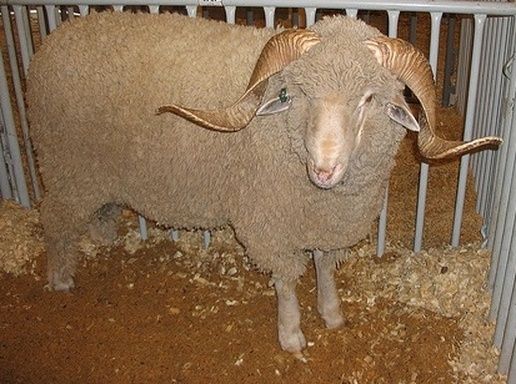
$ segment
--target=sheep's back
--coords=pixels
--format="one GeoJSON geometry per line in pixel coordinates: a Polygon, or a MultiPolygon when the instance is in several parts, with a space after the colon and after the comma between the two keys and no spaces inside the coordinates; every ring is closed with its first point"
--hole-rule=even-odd
{"type": "MultiPolygon", "coordinates": [[[[238,98],[245,88],[262,47],[274,31],[250,28],[168,14],[163,15],[102,13],[64,24],[47,38],[31,64],[28,83],[28,99],[32,133],[44,182],[48,188],[63,189],[80,179],[89,178],[92,184],[112,185],[121,184],[118,198],[137,205],[139,201],[150,201],[145,207],[138,207],[160,222],[167,218],[197,211],[190,203],[198,200],[200,216],[221,217],[220,207],[228,202],[228,185],[233,185],[242,172],[232,172],[231,167],[244,165],[241,148],[251,141],[247,132],[226,135],[202,129],[174,115],[154,115],[159,106],[174,103],[200,108],[215,108],[229,105],[238,98]],[[152,205],[164,198],[175,199],[176,212],[156,211],[152,205]],[[85,161],[95,171],[88,173],[88,169],[77,172],[85,161]],[[188,206],[188,212],[177,212],[181,205],[188,206]]],[[[191,217],[192,223],[201,218],[191,217]]]]}

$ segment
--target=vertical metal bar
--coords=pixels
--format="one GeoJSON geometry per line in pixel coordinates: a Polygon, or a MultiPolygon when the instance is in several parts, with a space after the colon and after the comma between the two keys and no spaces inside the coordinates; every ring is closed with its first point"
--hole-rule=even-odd
{"type": "Polygon", "coordinates": [[[79,12],[81,17],[84,17],[88,15],[89,13],[89,6],[87,5],[79,5],[79,12]]]}
{"type": "MultiPolygon", "coordinates": [[[[504,79],[502,71],[503,62],[506,58],[505,51],[506,39],[508,32],[506,18],[497,18],[492,21],[496,23],[495,43],[496,49],[493,56],[494,65],[493,77],[492,92],[489,99],[485,102],[490,106],[490,115],[484,130],[484,135],[500,135],[496,128],[500,122],[500,98],[503,88],[502,80],[504,79]]],[[[481,193],[482,197],[480,202],[479,211],[485,222],[487,221],[489,215],[492,185],[492,177],[493,155],[492,151],[483,151],[483,158],[481,175],[483,183],[481,185],[481,193]]]]}
{"type": "Polygon", "coordinates": [[[356,19],[358,14],[358,9],[350,8],[346,8],[346,15],[351,18],[356,19]]]}
{"type": "Polygon", "coordinates": [[[22,67],[26,76],[29,65],[31,55],[28,47],[27,36],[25,29],[25,24],[23,20],[23,13],[22,6],[18,5],[13,5],[13,9],[16,21],[17,33],[20,46],[20,52],[22,60],[22,67]]]}
{"type": "Polygon", "coordinates": [[[117,12],[123,12],[124,5],[114,5],[112,6],[114,11],[117,12]]]}
{"type": "Polygon", "coordinates": [[[0,113],[0,197],[4,199],[13,199],[13,194],[9,180],[9,173],[7,168],[7,164],[6,153],[4,156],[4,147],[2,143],[2,138],[1,136],[4,130],[3,118],[0,113]]]}
{"type": "Polygon", "coordinates": [[[265,13],[266,27],[270,28],[274,28],[274,25],[275,7],[263,7],[264,13],[265,13]]]}
{"type": "Polygon", "coordinates": [[[179,239],[179,231],[175,230],[171,229],[173,230],[170,230],[169,234],[172,241],[178,241],[179,239]]]}
{"type": "MultiPolygon", "coordinates": [[[[505,99],[507,101],[510,97],[508,92],[510,88],[510,81],[506,81],[511,76],[505,76],[503,67],[512,53],[512,41],[511,37],[513,32],[514,18],[503,18],[503,55],[503,60],[500,64],[501,72],[500,78],[501,86],[500,92],[497,93],[493,102],[496,107],[496,119],[492,127],[492,133],[502,137],[506,114],[507,116],[505,99]]],[[[499,154],[490,152],[489,177],[488,193],[489,197],[488,205],[484,219],[485,223],[484,228],[485,233],[490,233],[494,222],[496,222],[496,212],[494,204],[497,190],[495,181],[496,175],[500,166],[499,154]]],[[[486,241],[490,241],[489,235],[486,241]]],[[[502,60],[502,56],[498,59],[502,60]]]]}
{"type": "MultiPolygon", "coordinates": [[[[378,226],[377,243],[377,247],[376,252],[378,257],[380,257],[384,254],[385,248],[386,238],[387,218],[388,196],[388,187],[387,185],[385,192],[384,200],[382,209],[380,213],[379,221],[378,226]]],[[[397,37],[397,30],[400,11],[388,11],[389,25],[389,37],[397,37]]]]}
{"type": "Polygon", "coordinates": [[[22,21],[23,21],[26,38],[25,39],[27,43],[27,47],[29,52],[29,59],[31,58],[34,53],[34,49],[33,45],[32,36],[29,18],[29,7],[27,6],[23,6],[22,9],[22,21]]]}
{"type": "Polygon", "coordinates": [[[295,8],[293,8],[291,9],[292,15],[292,27],[299,27],[300,20],[299,13],[299,9],[295,8]]]}
{"type": "Polygon", "coordinates": [[[140,236],[142,240],[147,240],[148,238],[148,233],[146,221],[144,217],[140,215],[138,217],[139,226],[140,236]]]}
{"type": "Polygon", "coordinates": [[[41,40],[43,40],[47,35],[47,30],[46,25],[45,14],[44,10],[42,6],[37,6],[38,25],[40,33],[41,40]]]}
{"type": "MultiPolygon", "coordinates": [[[[508,374],[511,360],[511,354],[515,347],[516,333],[516,283],[514,277],[510,283],[512,286],[510,298],[510,305],[506,323],[504,329],[503,339],[501,344],[499,365],[498,368],[500,373],[506,375],[508,374]]],[[[511,246],[513,251],[511,257],[512,259],[516,259],[516,243],[511,246]]],[[[499,326],[497,323],[497,331],[499,326]]]]}
{"type": "Polygon", "coordinates": [[[417,34],[417,13],[411,13],[410,16],[409,35],[409,42],[414,45],[416,44],[417,34]]]}
{"type": "Polygon", "coordinates": [[[197,5],[187,5],[186,7],[187,13],[189,17],[196,17],[197,15],[197,5]]]}
{"type": "MultiPolygon", "coordinates": [[[[425,163],[421,163],[418,190],[418,194],[415,231],[414,240],[414,252],[420,252],[422,248],[426,202],[429,169],[429,165],[425,163]]],[[[440,30],[440,25],[442,17],[442,13],[438,12],[433,12],[430,14],[431,18],[431,35],[429,59],[435,80],[436,76],[439,50],[440,30]]]]}
{"type": "Polygon", "coordinates": [[[377,238],[378,236],[377,244],[376,253],[378,257],[384,256],[386,239],[387,218],[388,196],[388,186],[385,191],[383,207],[380,213],[378,225],[378,231],[377,238]]]}
{"type": "Polygon", "coordinates": [[[236,6],[224,6],[226,17],[226,22],[230,24],[235,24],[236,20],[236,6]]]}
{"type": "Polygon", "coordinates": [[[209,246],[211,242],[211,232],[207,230],[203,232],[203,245],[204,249],[207,249],[209,246]]]}
{"type": "MultiPolygon", "coordinates": [[[[475,136],[484,136],[486,124],[489,116],[488,101],[490,105],[492,86],[492,74],[493,70],[491,61],[492,53],[494,49],[495,41],[493,41],[495,34],[493,30],[494,25],[492,19],[486,20],[485,32],[483,38],[483,48],[479,71],[479,92],[477,92],[475,108],[475,120],[472,128],[475,136]]],[[[479,213],[480,207],[480,202],[482,198],[482,165],[483,153],[477,153],[471,157],[471,164],[475,177],[474,181],[477,194],[476,208],[479,213]]]]}
{"type": "Polygon", "coordinates": [[[60,6],[56,6],[55,8],[54,6],[54,11],[56,23],[57,26],[60,26],[62,22],[62,15],[61,8],[60,6]]]}
{"type": "Polygon", "coordinates": [[[246,19],[246,24],[249,25],[254,25],[254,13],[252,8],[247,8],[245,9],[246,19]]]}
{"type": "Polygon", "coordinates": [[[16,133],[16,128],[11,106],[8,85],[3,60],[2,53],[0,49],[0,98],[1,110],[4,121],[7,139],[7,143],[13,164],[15,183],[19,195],[20,203],[26,207],[30,207],[30,200],[27,188],[18,141],[16,133]]]}
{"type": "Polygon", "coordinates": [[[0,147],[4,157],[6,168],[7,176],[7,180],[9,184],[9,188],[11,192],[11,198],[18,202],[20,201],[18,192],[16,188],[13,163],[9,150],[7,136],[4,119],[2,114],[0,111],[0,147]]]}
{"type": "Polygon", "coordinates": [[[502,335],[498,327],[504,327],[505,323],[509,297],[507,297],[508,284],[514,280],[516,275],[516,257],[510,258],[511,248],[511,243],[516,247],[515,233],[516,211],[516,166],[515,168],[516,159],[507,159],[512,165],[512,173],[508,174],[509,178],[505,180],[506,186],[512,198],[509,199],[506,209],[504,209],[504,216],[503,225],[500,229],[501,235],[501,240],[499,249],[497,249],[499,255],[494,288],[492,294],[492,300],[490,314],[491,318],[497,317],[497,328],[495,332],[495,345],[500,346],[502,335]]]}
{"type": "MultiPolygon", "coordinates": [[[[498,153],[498,167],[495,182],[495,188],[493,202],[495,209],[492,217],[488,245],[492,251],[492,258],[489,276],[489,284],[493,289],[497,276],[501,257],[500,253],[505,215],[510,195],[508,179],[513,172],[514,163],[512,161],[516,156],[516,113],[515,109],[516,89],[516,69],[513,62],[508,93],[508,112],[503,126],[504,130],[503,135],[504,143],[498,153]]],[[[516,48],[516,29],[515,24],[513,24],[512,43],[511,53],[515,54],[516,48]]],[[[492,313],[496,312],[497,308],[492,309],[492,313]]],[[[513,23],[516,22],[516,17],[513,17],[513,23]]],[[[498,304],[493,301],[492,306],[498,304]]]]}
{"type": "MultiPolygon", "coordinates": [[[[503,342],[504,332],[506,328],[511,304],[511,297],[513,290],[514,283],[516,279],[516,236],[514,232],[516,217],[516,199],[512,199],[514,203],[508,216],[504,230],[505,239],[501,254],[503,261],[499,265],[499,272],[492,296],[492,300],[498,302],[498,310],[496,314],[496,326],[494,338],[494,343],[499,349],[503,342]]],[[[516,188],[516,183],[513,183],[513,188],[516,188]]],[[[516,177],[516,172],[514,176],[516,177]]]]}
{"type": "Polygon", "coordinates": [[[447,107],[451,105],[450,101],[450,97],[453,92],[453,86],[451,82],[451,77],[453,73],[455,66],[455,59],[456,53],[454,41],[455,33],[456,19],[454,15],[447,15],[448,25],[447,33],[446,50],[445,62],[444,79],[442,102],[443,106],[447,107]]]}
{"type": "Polygon", "coordinates": [[[74,15],[75,11],[73,6],[68,6],[67,8],[66,6],[67,16],[68,20],[72,20],[74,17],[74,15]]]}
{"type": "Polygon", "coordinates": [[[398,24],[399,20],[400,11],[395,10],[391,10],[389,11],[388,12],[388,16],[389,22],[388,33],[389,37],[397,37],[398,24]]]}
{"type": "Polygon", "coordinates": [[[158,14],[159,12],[159,5],[148,5],[149,12],[152,14],[158,14]]]}
{"type": "MultiPolygon", "coordinates": [[[[486,18],[486,14],[477,14],[474,16],[475,26],[471,64],[471,69],[466,113],[465,126],[463,136],[463,140],[467,141],[471,139],[472,124],[475,111],[474,111],[478,85],[478,78],[483,32],[486,18]]],[[[457,247],[460,241],[460,236],[464,204],[464,200],[466,189],[467,176],[469,161],[469,155],[464,155],[460,162],[459,181],[457,191],[454,218],[454,222],[452,234],[452,246],[457,247]]]]}
{"type": "Polygon", "coordinates": [[[316,14],[317,8],[307,7],[306,9],[305,7],[306,22],[306,26],[309,27],[315,23],[316,14]]]}
{"type": "Polygon", "coordinates": [[[468,79],[469,69],[471,66],[471,59],[472,37],[473,32],[472,21],[471,19],[461,19],[461,28],[459,50],[459,57],[456,90],[456,104],[457,108],[463,116],[465,115],[467,91],[468,91],[468,79]]]}
{"type": "Polygon", "coordinates": [[[39,200],[41,196],[36,170],[32,146],[29,136],[29,131],[24,98],[20,75],[18,68],[15,45],[13,37],[8,8],[7,6],[1,6],[0,9],[2,13],[2,21],[4,25],[4,29],[7,48],[8,50],[11,74],[18,110],[21,128],[23,136],[26,155],[30,175],[35,199],[39,200]]]}
{"type": "Polygon", "coordinates": [[[54,5],[45,5],[45,9],[47,14],[47,18],[48,22],[49,32],[51,32],[55,30],[57,26],[56,18],[55,7],[54,5]]]}
{"type": "Polygon", "coordinates": [[[515,344],[512,351],[512,357],[510,366],[509,371],[507,375],[507,384],[512,384],[516,383],[516,344],[515,344]]]}

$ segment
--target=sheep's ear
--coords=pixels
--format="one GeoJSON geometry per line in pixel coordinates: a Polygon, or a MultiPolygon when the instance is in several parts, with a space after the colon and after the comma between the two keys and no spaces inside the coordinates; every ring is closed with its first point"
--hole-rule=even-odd
{"type": "Polygon", "coordinates": [[[420,126],[407,104],[402,96],[398,96],[393,101],[386,103],[386,113],[390,118],[404,127],[409,130],[416,132],[420,132],[420,126]]]}
{"type": "Polygon", "coordinates": [[[288,94],[285,87],[283,88],[278,96],[263,103],[257,110],[256,115],[259,116],[270,115],[279,113],[288,110],[291,106],[292,102],[292,98],[288,94]]]}

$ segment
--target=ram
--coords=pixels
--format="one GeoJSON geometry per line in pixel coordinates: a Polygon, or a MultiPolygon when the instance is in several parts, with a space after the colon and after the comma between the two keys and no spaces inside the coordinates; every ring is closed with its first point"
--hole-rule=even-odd
{"type": "Polygon", "coordinates": [[[273,276],[278,302],[278,338],[283,349],[296,353],[305,347],[295,286],[313,252],[317,275],[318,310],[330,329],[344,323],[332,273],[342,254],[367,235],[380,210],[396,150],[407,129],[419,132],[418,141],[421,156],[430,159],[441,159],[500,144],[497,138],[481,138],[469,143],[445,141],[435,136],[435,94],[431,70],[423,55],[406,42],[382,36],[379,31],[359,21],[344,17],[326,18],[305,30],[257,29],[174,15],[122,14],[101,13],[63,25],[48,37],[32,61],[28,81],[28,99],[32,134],[46,190],[40,211],[47,245],[49,285],[56,290],[71,290],[78,256],[77,240],[100,209],[114,205],[126,206],[164,226],[179,228],[211,228],[229,225],[255,265],[273,276]],[[420,100],[424,112],[418,124],[401,95],[406,84],[420,100]]]}

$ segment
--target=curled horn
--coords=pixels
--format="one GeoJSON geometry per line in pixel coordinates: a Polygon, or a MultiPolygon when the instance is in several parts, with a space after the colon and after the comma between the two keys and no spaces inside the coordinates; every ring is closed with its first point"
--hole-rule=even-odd
{"type": "Polygon", "coordinates": [[[200,110],[187,108],[176,105],[163,106],[158,109],[157,114],[171,112],[208,129],[231,132],[240,130],[248,125],[255,114],[261,102],[267,86],[268,80],[271,76],[279,72],[291,62],[297,59],[320,41],[319,37],[315,32],[307,30],[287,30],[272,37],[263,48],[254,69],[248,85],[243,95],[232,105],[224,109],[216,110],[200,110]]]}
{"type": "Polygon", "coordinates": [[[431,68],[425,56],[411,44],[401,39],[379,36],[365,42],[366,46],[372,51],[379,64],[388,69],[410,88],[420,102],[424,111],[424,117],[420,118],[421,130],[418,137],[418,146],[421,154],[425,159],[434,160],[452,158],[480,149],[497,147],[503,141],[496,137],[484,137],[467,142],[461,141],[448,141],[437,136],[435,132],[436,120],[436,102],[435,87],[431,68]]]}

